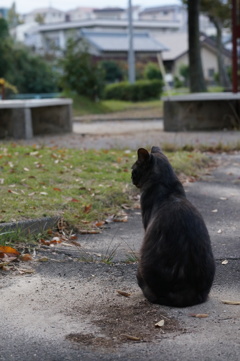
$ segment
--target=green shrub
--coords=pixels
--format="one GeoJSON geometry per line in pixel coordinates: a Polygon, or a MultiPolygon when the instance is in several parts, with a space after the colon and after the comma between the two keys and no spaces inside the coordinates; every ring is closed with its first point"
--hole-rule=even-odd
{"type": "Polygon", "coordinates": [[[104,97],[106,99],[116,99],[130,101],[139,101],[153,99],[160,97],[162,92],[163,84],[161,80],[155,80],[151,81],[147,80],[140,80],[142,81],[137,81],[133,84],[126,82],[122,82],[105,86],[104,97]]]}
{"type": "Polygon", "coordinates": [[[174,76],[174,88],[179,88],[183,87],[183,83],[179,77],[178,76],[174,76]]]}
{"type": "Polygon", "coordinates": [[[103,68],[104,72],[104,81],[108,83],[112,83],[116,81],[122,81],[124,78],[124,73],[120,66],[116,61],[109,60],[105,60],[100,62],[100,66],[103,68]]]}
{"type": "Polygon", "coordinates": [[[146,65],[146,66],[144,70],[144,78],[151,80],[158,79],[162,80],[163,79],[162,74],[160,70],[158,65],[156,63],[150,62],[146,65]]]}

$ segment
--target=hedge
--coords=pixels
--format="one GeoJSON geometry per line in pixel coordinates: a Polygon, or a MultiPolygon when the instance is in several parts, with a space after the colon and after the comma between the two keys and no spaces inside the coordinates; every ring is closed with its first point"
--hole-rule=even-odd
{"type": "Polygon", "coordinates": [[[134,83],[133,85],[128,82],[122,82],[111,84],[106,86],[104,92],[104,99],[114,99],[130,101],[140,101],[152,99],[155,99],[161,96],[162,91],[163,87],[163,82],[160,80],[141,80],[134,83]]]}

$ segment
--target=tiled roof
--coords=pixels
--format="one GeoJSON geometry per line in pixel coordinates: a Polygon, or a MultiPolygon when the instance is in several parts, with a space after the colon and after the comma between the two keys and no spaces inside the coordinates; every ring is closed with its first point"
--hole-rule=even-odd
{"type": "MultiPolygon", "coordinates": [[[[129,37],[127,32],[107,32],[99,31],[101,32],[86,30],[82,30],[81,32],[85,38],[101,52],[123,52],[128,51],[129,45],[129,37]]],[[[134,33],[133,42],[134,50],[137,52],[161,52],[168,49],[163,44],[156,40],[147,33],[145,32],[134,33]]]]}

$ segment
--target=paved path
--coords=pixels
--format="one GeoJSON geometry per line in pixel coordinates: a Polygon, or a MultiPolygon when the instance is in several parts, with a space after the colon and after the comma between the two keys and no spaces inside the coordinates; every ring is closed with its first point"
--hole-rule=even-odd
{"type": "Polygon", "coordinates": [[[211,236],[217,268],[215,281],[208,301],[202,305],[181,309],[152,305],[145,301],[137,285],[135,276],[137,265],[132,262],[140,246],[143,234],[139,210],[129,213],[128,223],[112,223],[99,235],[88,235],[79,237],[80,248],[58,246],[53,249],[44,249],[37,251],[36,261],[19,268],[32,267],[34,274],[22,274],[0,273],[1,296],[0,300],[1,340],[0,361],[7,361],[62,361],[125,360],[154,361],[158,360],[173,361],[181,360],[190,361],[221,361],[226,360],[239,361],[240,349],[240,306],[223,304],[223,300],[240,301],[240,232],[239,219],[240,197],[240,153],[235,154],[216,156],[221,164],[210,174],[206,174],[201,181],[185,185],[188,197],[199,209],[204,216],[211,236]],[[49,262],[37,262],[38,257],[48,256],[49,262]],[[159,329],[155,327],[155,323],[164,319],[164,326],[159,329]],[[192,314],[207,314],[206,318],[191,317],[192,314]],[[130,293],[129,297],[120,296],[118,290],[130,293]]]}
{"type": "Polygon", "coordinates": [[[215,146],[219,144],[226,145],[236,145],[240,146],[240,131],[223,131],[201,132],[163,132],[163,120],[159,120],[131,121],[126,120],[122,121],[117,120],[99,121],[89,123],[83,122],[84,123],[73,122],[73,133],[60,136],[49,136],[35,137],[30,140],[17,141],[23,144],[38,144],[52,146],[68,147],[80,149],[87,149],[92,148],[96,149],[125,148],[136,149],[140,147],[151,147],[152,145],[161,146],[165,145],[169,146],[174,145],[178,146],[191,145],[198,146],[200,145],[215,146]]]}

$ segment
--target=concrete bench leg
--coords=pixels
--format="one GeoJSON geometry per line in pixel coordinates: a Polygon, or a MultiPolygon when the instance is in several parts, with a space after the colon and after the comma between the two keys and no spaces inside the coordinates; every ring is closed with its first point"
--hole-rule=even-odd
{"type": "Polygon", "coordinates": [[[12,113],[13,121],[13,137],[16,139],[31,139],[33,136],[32,120],[31,113],[31,109],[29,108],[22,108],[18,109],[13,109],[12,113]]]}

